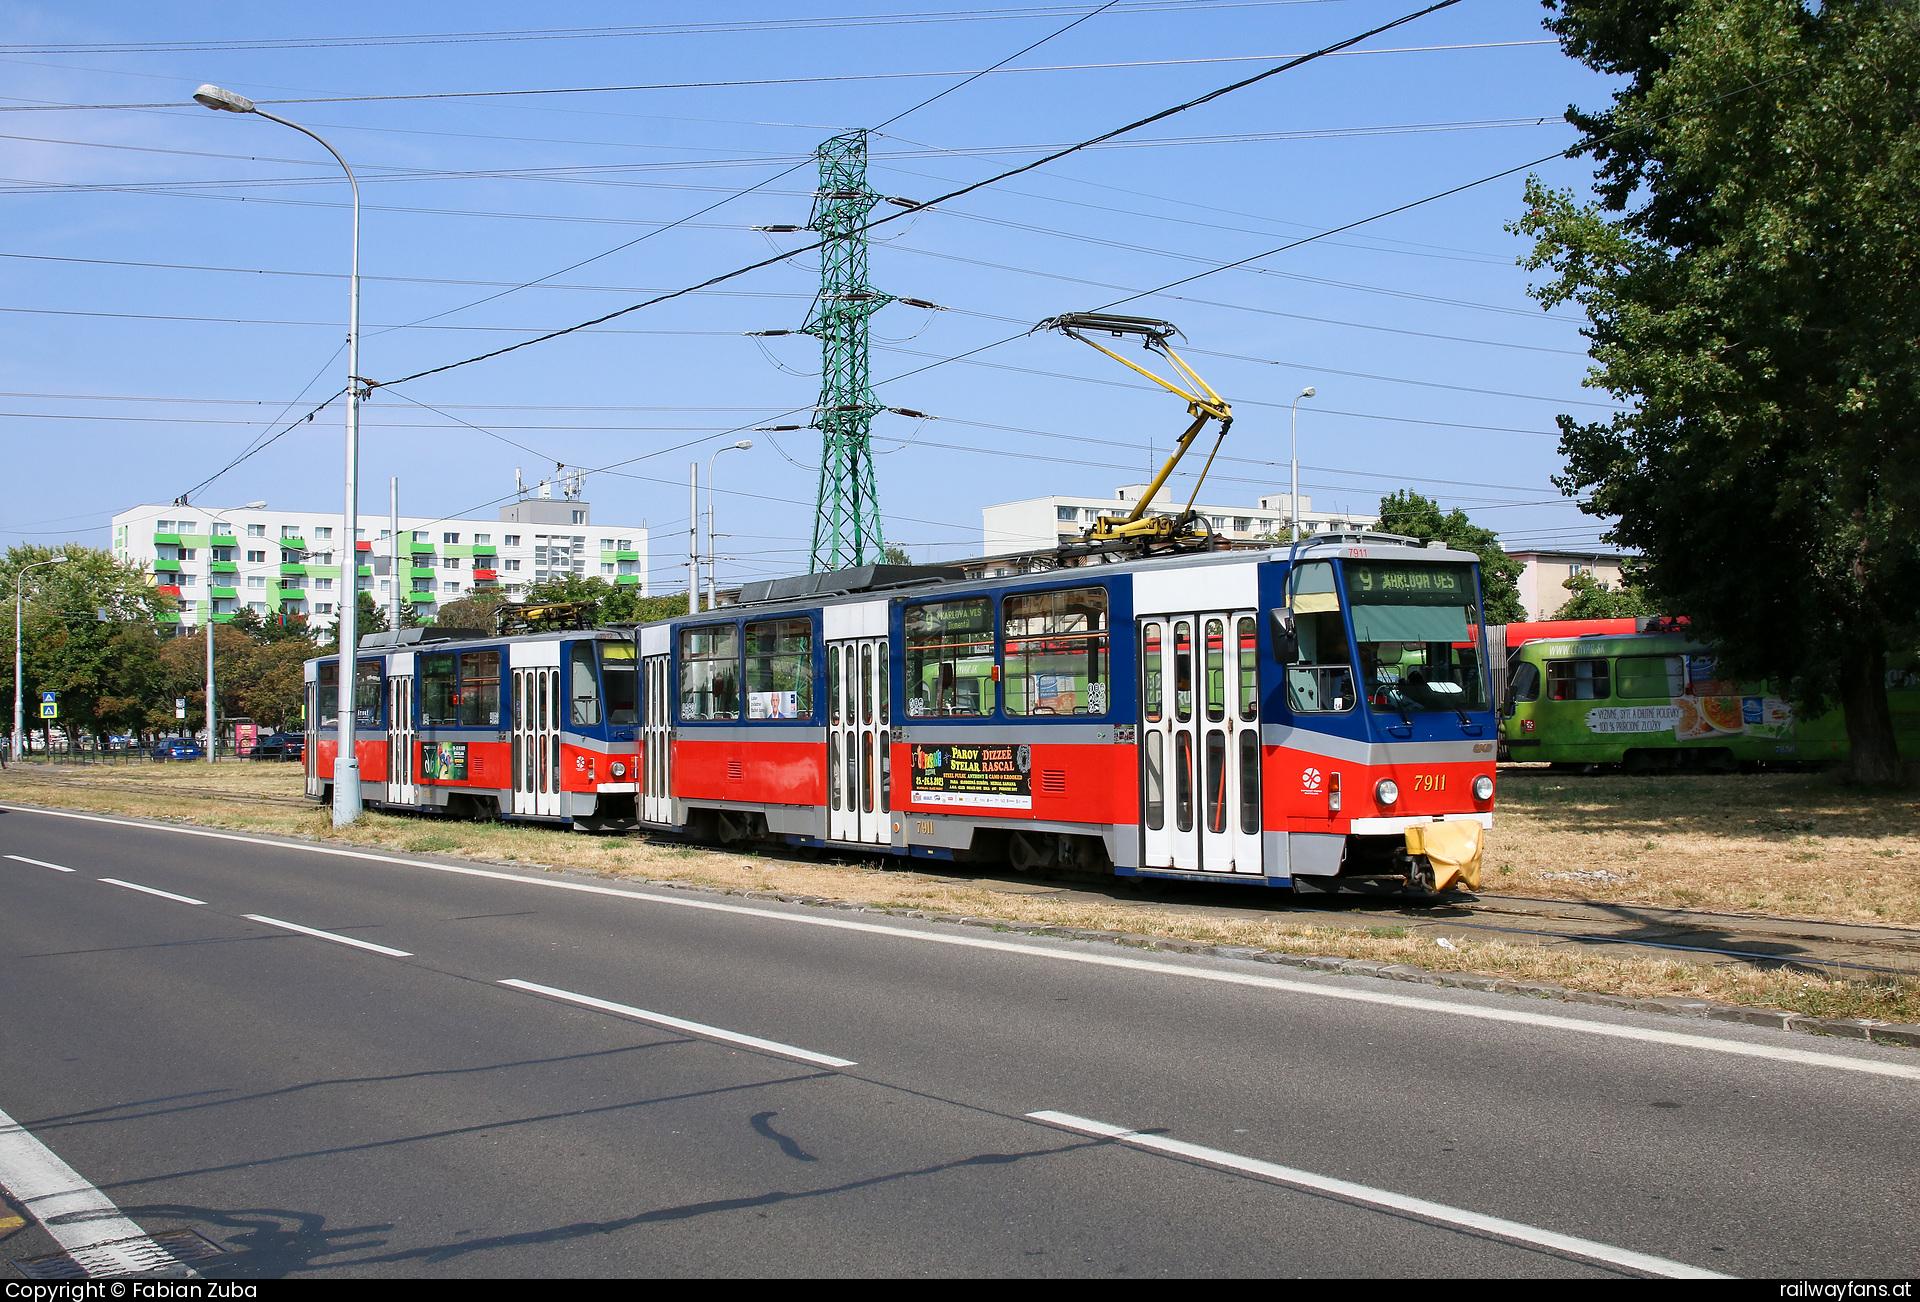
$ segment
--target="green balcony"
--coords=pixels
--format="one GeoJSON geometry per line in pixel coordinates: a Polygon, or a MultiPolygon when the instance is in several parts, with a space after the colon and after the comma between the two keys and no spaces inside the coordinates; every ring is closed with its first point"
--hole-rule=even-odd
{"type": "Polygon", "coordinates": [[[432,567],[415,566],[410,569],[409,578],[434,578],[439,571],[432,567]]]}
{"type": "Polygon", "coordinates": [[[357,574],[361,577],[371,577],[373,573],[373,568],[369,565],[362,565],[357,568],[357,574]]]}
{"type": "Polygon", "coordinates": [[[303,589],[278,589],[274,594],[281,603],[306,600],[308,593],[303,589]]]}
{"type": "Polygon", "coordinates": [[[281,538],[277,543],[281,549],[305,552],[308,548],[305,540],[297,538],[281,538]]]}
{"type": "Polygon", "coordinates": [[[617,586],[622,585],[638,585],[640,580],[638,575],[622,575],[616,577],[615,582],[617,586]]]}
{"type": "Polygon", "coordinates": [[[428,592],[415,592],[407,594],[409,602],[420,604],[430,604],[436,602],[435,594],[428,592]]]}
{"type": "Polygon", "coordinates": [[[238,589],[231,587],[216,587],[210,587],[209,592],[212,599],[238,599],[238,589]]]}
{"type": "Polygon", "coordinates": [[[423,552],[432,552],[435,546],[430,542],[424,542],[416,541],[409,544],[409,550],[416,553],[423,552]]]}
{"type": "Polygon", "coordinates": [[[298,563],[282,563],[279,567],[279,572],[282,576],[303,577],[309,573],[307,567],[298,563]]]}
{"type": "Polygon", "coordinates": [[[177,546],[181,544],[181,536],[173,533],[160,533],[156,532],[153,536],[153,541],[156,546],[161,545],[177,546]]]}
{"type": "Polygon", "coordinates": [[[238,567],[236,563],[228,561],[215,561],[210,564],[211,573],[238,573],[238,567]]]}
{"type": "Polygon", "coordinates": [[[181,622],[180,615],[176,612],[162,612],[156,615],[156,622],[160,624],[169,624],[176,625],[181,622]]]}
{"type": "Polygon", "coordinates": [[[213,622],[220,623],[230,623],[236,616],[236,612],[223,612],[214,614],[210,617],[213,622]]]}
{"type": "Polygon", "coordinates": [[[495,546],[484,544],[475,544],[470,549],[470,554],[474,556],[496,556],[498,552],[495,546]]]}

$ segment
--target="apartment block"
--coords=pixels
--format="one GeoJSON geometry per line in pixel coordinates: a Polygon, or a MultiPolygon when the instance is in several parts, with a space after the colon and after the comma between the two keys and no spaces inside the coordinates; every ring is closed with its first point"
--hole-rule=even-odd
{"type": "MultiPolygon", "coordinates": [[[[1118,487],[1113,498],[1055,495],[983,507],[983,556],[993,556],[1049,548],[1076,538],[1101,516],[1127,515],[1146,492],[1149,485],[1139,484],[1118,487]]],[[[1286,537],[1295,517],[1289,493],[1260,496],[1257,507],[1195,504],[1215,532],[1234,540],[1286,537]]],[[[1310,496],[1300,496],[1298,513],[1303,536],[1333,530],[1373,528],[1378,522],[1377,514],[1313,510],[1310,496]]],[[[1169,497],[1164,487],[1149,515],[1178,516],[1185,504],[1169,497]]]]}
{"type": "Polygon", "coordinates": [[[161,621],[182,631],[209,622],[225,622],[244,609],[259,615],[299,614],[317,628],[331,625],[351,586],[370,593],[384,610],[406,601],[425,620],[442,605],[482,590],[496,590],[518,599],[529,585],[570,574],[646,590],[647,531],[644,525],[594,525],[591,505],[576,499],[535,496],[499,509],[499,519],[401,516],[397,539],[389,515],[362,512],[357,538],[347,540],[341,514],[256,507],[213,508],[147,504],[119,512],[111,520],[112,549],[119,560],[146,565],[161,593],[173,603],[161,621]]]}

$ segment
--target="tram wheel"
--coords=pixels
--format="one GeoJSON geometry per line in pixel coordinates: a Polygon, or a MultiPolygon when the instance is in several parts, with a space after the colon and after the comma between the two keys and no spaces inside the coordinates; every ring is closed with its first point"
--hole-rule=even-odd
{"type": "Polygon", "coordinates": [[[1035,872],[1050,865],[1055,856],[1047,852],[1053,849],[1052,839],[1049,834],[1031,834],[1017,830],[1009,836],[1008,853],[1009,861],[1015,870],[1022,873],[1035,872]]]}

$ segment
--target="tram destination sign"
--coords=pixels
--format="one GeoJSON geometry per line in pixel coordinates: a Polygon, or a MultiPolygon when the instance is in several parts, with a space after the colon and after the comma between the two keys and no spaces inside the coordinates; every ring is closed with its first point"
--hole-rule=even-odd
{"type": "Polygon", "coordinates": [[[1030,748],[1022,744],[974,744],[912,745],[911,750],[911,797],[915,804],[1028,809],[1032,808],[1030,748]]]}
{"type": "Polygon", "coordinates": [[[1462,564],[1431,564],[1400,562],[1359,562],[1345,561],[1349,598],[1356,603],[1378,604],[1466,606],[1475,599],[1469,566],[1462,564]]]}

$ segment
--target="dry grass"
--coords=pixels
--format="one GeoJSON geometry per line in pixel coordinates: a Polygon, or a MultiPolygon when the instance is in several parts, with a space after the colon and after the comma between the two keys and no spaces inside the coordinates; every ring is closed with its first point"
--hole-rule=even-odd
{"type": "MultiPolygon", "coordinates": [[[[344,837],[335,832],[325,809],[228,800],[169,789],[200,784],[181,774],[189,765],[153,765],[146,769],[82,771],[78,786],[52,785],[18,769],[0,776],[0,798],[252,831],[552,868],[582,869],[624,877],[845,899],[873,905],[1242,945],[1284,952],[1405,963],[1436,970],[1469,971],[1635,997],[1677,996],[1830,1016],[1920,1022],[1920,987],[1913,983],[1857,984],[1787,972],[1699,966],[1660,959],[1586,955],[1498,941],[1458,940],[1452,951],[1394,925],[1361,929],[1297,924],[1285,918],[1010,894],[876,860],[777,857],[685,846],[643,837],[590,836],[519,825],[444,821],[370,813],[344,837]],[[131,783],[151,788],[137,793],[113,788],[131,783]]],[[[1499,862],[1515,863],[1514,845],[1534,847],[1549,872],[1546,820],[1553,809],[1579,809],[1555,779],[1507,802],[1510,812],[1493,846],[1499,862]]],[[[219,785],[238,790],[240,769],[253,790],[299,791],[299,767],[266,765],[221,767],[219,785]]],[[[1580,837],[1625,835],[1600,815],[1580,837]]],[[[1497,881],[1531,881],[1517,870],[1497,881]]],[[[1696,828],[1674,833],[1709,839],[1696,828]]],[[[1636,829],[1642,841],[1658,834],[1636,829]]]]}
{"type": "Polygon", "coordinates": [[[1497,815],[1482,889],[1498,892],[1862,922],[1920,925],[1920,796],[1912,792],[1873,793],[1851,788],[1836,774],[1822,772],[1708,776],[1571,775],[1530,767],[1501,770],[1497,815]]]}

